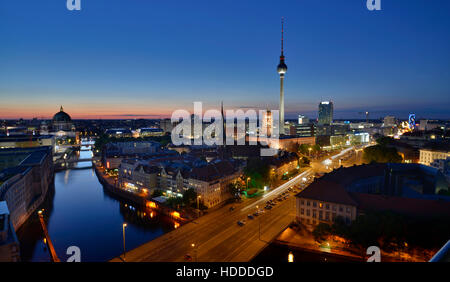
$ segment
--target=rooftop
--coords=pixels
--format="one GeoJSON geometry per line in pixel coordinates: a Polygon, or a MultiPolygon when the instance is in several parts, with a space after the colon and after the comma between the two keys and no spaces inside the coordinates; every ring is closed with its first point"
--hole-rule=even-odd
{"type": "MultiPolygon", "coordinates": [[[[410,197],[403,193],[399,196],[378,194],[373,194],[366,190],[357,190],[360,192],[352,192],[352,185],[360,180],[376,177],[385,177],[386,173],[390,174],[400,172],[401,179],[405,180],[406,175],[418,176],[423,175],[427,179],[437,176],[437,170],[418,164],[369,164],[367,165],[355,166],[347,168],[340,168],[317,179],[310,185],[302,191],[297,194],[296,197],[343,204],[356,206],[362,210],[391,210],[400,213],[425,216],[443,214],[450,214],[450,206],[443,195],[438,199],[427,199],[425,193],[419,198],[410,197]]],[[[384,179],[381,183],[385,183],[384,179]]],[[[409,183],[405,181],[404,184],[409,183]]]]}
{"type": "Polygon", "coordinates": [[[315,181],[305,189],[297,194],[296,197],[300,197],[305,198],[341,204],[357,206],[357,202],[350,196],[342,185],[338,183],[325,180],[320,181],[315,181]]]}
{"type": "Polygon", "coordinates": [[[378,210],[387,210],[396,212],[401,214],[405,214],[417,216],[450,215],[450,205],[446,202],[438,200],[433,200],[409,198],[401,197],[378,195],[363,193],[356,193],[350,192],[351,197],[358,203],[358,208],[365,211],[378,210]]]}

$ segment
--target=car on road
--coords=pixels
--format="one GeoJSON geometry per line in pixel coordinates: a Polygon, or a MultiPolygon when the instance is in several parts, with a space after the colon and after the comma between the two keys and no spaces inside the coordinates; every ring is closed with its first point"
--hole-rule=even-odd
{"type": "Polygon", "coordinates": [[[232,211],[236,208],[233,206],[229,208],[229,211],[232,211]]]}
{"type": "Polygon", "coordinates": [[[272,205],[269,205],[265,206],[265,208],[269,210],[272,209],[272,205]]]}
{"type": "Polygon", "coordinates": [[[253,215],[249,214],[247,217],[250,219],[254,219],[253,215]]]}
{"type": "Polygon", "coordinates": [[[245,225],[245,221],[243,219],[242,221],[238,221],[237,224],[240,226],[244,226],[245,225]]]}
{"type": "Polygon", "coordinates": [[[259,212],[256,212],[252,215],[256,217],[259,216],[259,212]]]}

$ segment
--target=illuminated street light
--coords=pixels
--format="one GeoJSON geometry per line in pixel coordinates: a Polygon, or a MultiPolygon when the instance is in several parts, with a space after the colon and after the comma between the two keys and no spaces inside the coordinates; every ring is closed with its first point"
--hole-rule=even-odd
{"type": "Polygon", "coordinates": [[[294,263],[294,256],[291,251],[290,253],[289,251],[288,258],[288,262],[292,263],[293,261],[294,263]]]}
{"type": "Polygon", "coordinates": [[[250,181],[251,179],[249,176],[247,179],[247,190],[249,188],[248,183],[249,179],[250,181]]]}
{"type": "Polygon", "coordinates": [[[196,247],[197,246],[193,243],[192,242],[191,246],[194,250],[195,254],[195,262],[198,262],[198,246],[196,247]]]}
{"type": "Polygon", "coordinates": [[[127,226],[127,224],[125,223],[123,223],[123,250],[124,248],[123,260],[125,261],[126,248],[125,247],[125,229],[127,226]]]}
{"type": "Polygon", "coordinates": [[[201,195],[198,195],[197,198],[197,212],[199,217],[200,212],[199,207],[199,200],[201,197],[201,195]]]}

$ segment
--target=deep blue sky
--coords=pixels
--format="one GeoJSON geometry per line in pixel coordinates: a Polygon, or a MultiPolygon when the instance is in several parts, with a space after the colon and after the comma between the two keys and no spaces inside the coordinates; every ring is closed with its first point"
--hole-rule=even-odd
{"type": "Polygon", "coordinates": [[[382,0],[382,11],[368,11],[364,0],[294,0],[290,1],[268,0],[82,0],[82,11],[67,11],[66,0],[0,0],[0,117],[47,117],[59,109],[61,103],[73,117],[132,117],[136,115],[170,115],[173,110],[183,108],[191,110],[193,101],[203,101],[207,107],[217,107],[223,99],[226,108],[251,107],[277,109],[279,96],[279,82],[276,70],[280,53],[280,18],[285,15],[285,53],[288,70],[285,82],[285,98],[287,117],[294,117],[301,112],[315,118],[318,102],[330,99],[335,103],[335,118],[363,118],[358,112],[370,111],[373,118],[389,114],[404,118],[410,112],[415,112],[418,117],[450,118],[450,0],[382,0]]]}

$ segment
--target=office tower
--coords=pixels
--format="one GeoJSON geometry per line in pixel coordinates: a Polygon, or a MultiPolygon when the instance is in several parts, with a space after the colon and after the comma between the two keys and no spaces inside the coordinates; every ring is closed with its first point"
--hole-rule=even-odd
{"type": "Polygon", "coordinates": [[[333,103],[330,101],[324,101],[319,104],[318,120],[318,124],[323,125],[327,124],[331,124],[333,121],[333,103]]]}
{"type": "Polygon", "coordinates": [[[309,118],[303,115],[299,115],[298,118],[298,124],[308,124],[309,122],[309,118]]]}

